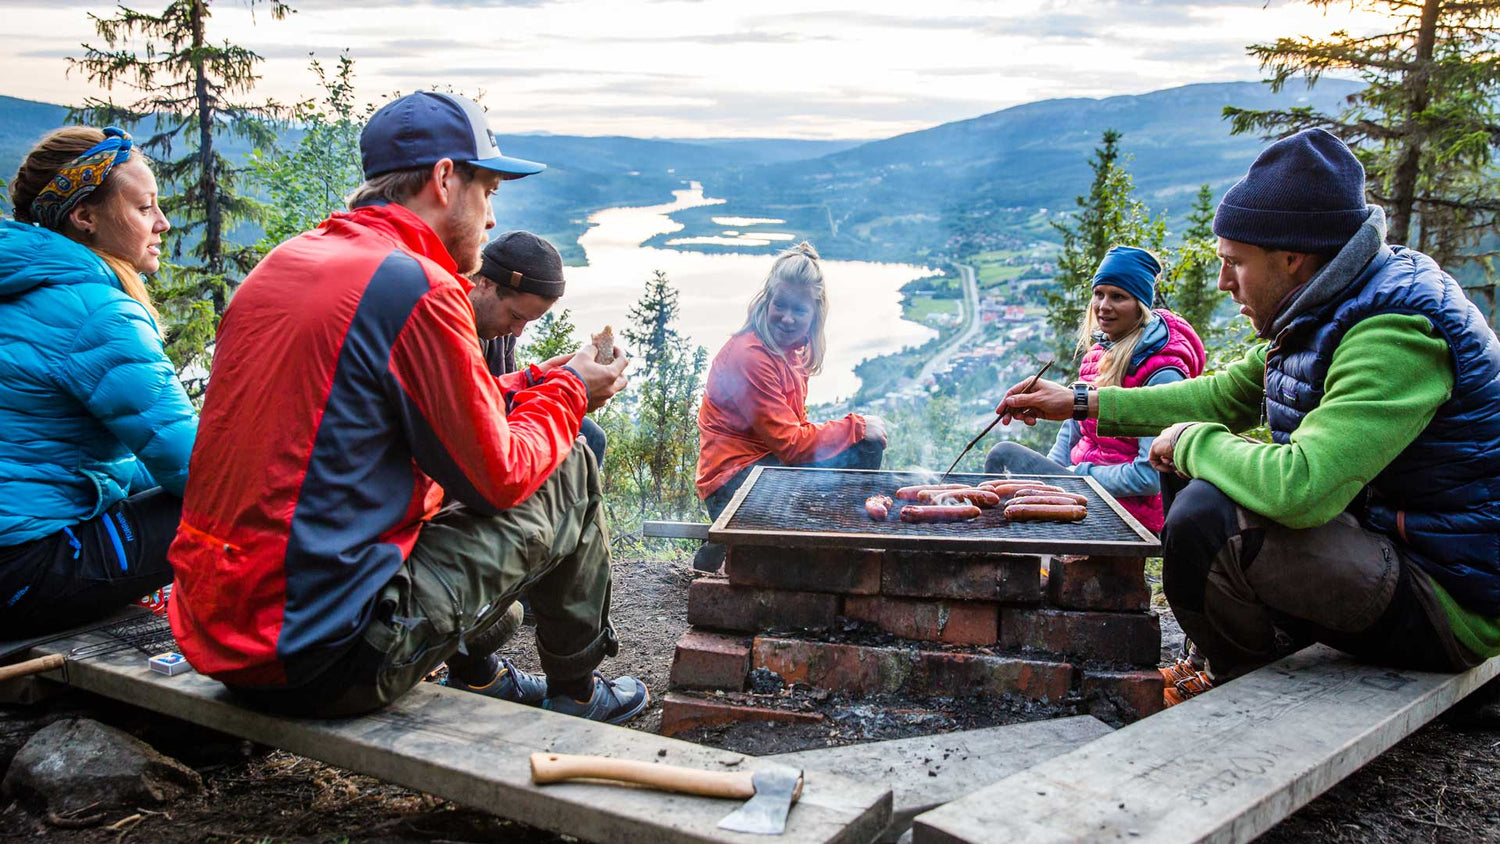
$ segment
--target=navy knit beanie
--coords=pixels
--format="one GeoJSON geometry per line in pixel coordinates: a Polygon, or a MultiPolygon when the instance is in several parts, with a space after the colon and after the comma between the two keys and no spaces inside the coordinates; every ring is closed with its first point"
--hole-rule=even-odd
{"type": "Polygon", "coordinates": [[[1260,153],[1243,179],[1230,188],[1217,207],[1212,229],[1216,236],[1269,249],[1321,254],[1337,253],[1358,230],[1369,214],[1364,191],[1365,175],[1363,167],[1343,141],[1324,129],[1308,129],[1274,143],[1260,153]]]}
{"type": "Polygon", "coordinates": [[[1109,284],[1123,289],[1141,302],[1147,310],[1153,306],[1155,281],[1162,269],[1156,258],[1148,251],[1134,247],[1116,246],[1111,248],[1101,262],[1091,282],[1091,289],[1102,284],[1109,284]]]}

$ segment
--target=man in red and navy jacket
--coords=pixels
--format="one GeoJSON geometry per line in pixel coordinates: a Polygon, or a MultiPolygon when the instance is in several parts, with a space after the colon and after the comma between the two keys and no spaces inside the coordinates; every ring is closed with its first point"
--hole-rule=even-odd
{"type": "Polygon", "coordinates": [[[502,180],[540,172],[544,165],[502,155],[478,105],[459,96],[420,92],[395,100],[373,115],[360,138],[365,181],[344,212],[273,250],[245,280],[221,322],[178,534],[169,554],[176,576],[169,616],[182,651],[198,671],[218,679],[257,706],[293,714],[348,715],[384,706],[446,661],[452,686],[618,724],[645,709],[648,691],[635,678],[604,679],[593,669],[618,647],[608,620],[610,570],[597,465],[587,448],[575,447],[582,418],[625,386],[624,361],[600,366],[591,348],[497,379],[482,360],[465,274],[474,270],[493,216],[489,198],[502,180]],[[543,679],[492,655],[494,632],[523,588],[532,598],[543,679]],[[461,504],[438,510],[446,493],[461,504]]]}

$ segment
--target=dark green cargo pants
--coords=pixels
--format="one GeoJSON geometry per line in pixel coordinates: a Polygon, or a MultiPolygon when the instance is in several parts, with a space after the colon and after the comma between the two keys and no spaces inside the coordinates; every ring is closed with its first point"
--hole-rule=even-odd
{"type": "Polygon", "coordinates": [[[447,507],[423,528],[403,568],[386,585],[375,602],[373,617],[353,651],[306,686],[290,689],[240,691],[258,706],[291,714],[341,716],[376,710],[403,694],[451,656],[481,642],[523,591],[535,612],[540,663],[550,680],[561,681],[588,677],[605,656],[615,654],[618,645],[608,619],[611,585],[609,539],[603,519],[602,494],[597,464],[588,448],[576,447],[554,473],[528,500],[497,515],[484,515],[463,506],[447,507]]]}

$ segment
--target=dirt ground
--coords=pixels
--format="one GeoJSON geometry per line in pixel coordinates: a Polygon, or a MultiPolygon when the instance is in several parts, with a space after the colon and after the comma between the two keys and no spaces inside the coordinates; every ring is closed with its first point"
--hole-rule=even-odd
{"type": "MultiPolygon", "coordinates": [[[[94,826],[79,829],[55,826],[14,803],[0,806],[0,840],[71,842],[510,842],[525,844],[571,840],[498,819],[485,813],[279,751],[272,751],[81,694],[69,694],[36,707],[0,707],[0,764],[5,764],[31,733],[58,718],[81,714],[121,726],[199,770],[206,783],[205,793],[161,809],[110,813],[94,826]]],[[[1500,842],[1500,729],[1465,728],[1445,717],[1430,724],[1267,833],[1262,840],[1272,842],[1500,842]]],[[[686,558],[665,562],[617,555],[612,616],[623,643],[622,654],[601,667],[609,675],[629,672],[653,689],[653,704],[631,727],[653,731],[660,726],[660,696],[666,689],[674,643],[686,626],[685,595],[694,574],[686,558]]],[[[529,627],[505,649],[520,665],[536,667],[529,627]]],[[[846,741],[888,737],[882,730],[845,730],[845,735],[801,737],[805,740],[846,741]]],[[[765,738],[724,733],[706,738],[719,745],[748,743],[765,738]]],[[[1180,641],[1180,632],[1167,614],[1163,616],[1165,651],[1180,641]]],[[[972,726],[938,717],[924,722],[934,731],[972,726]]],[[[996,706],[995,717],[1006,718],[1007,706],[996,706]]],[[[1036,715],[1010,712],[1017,719],[1036,715]]]]}

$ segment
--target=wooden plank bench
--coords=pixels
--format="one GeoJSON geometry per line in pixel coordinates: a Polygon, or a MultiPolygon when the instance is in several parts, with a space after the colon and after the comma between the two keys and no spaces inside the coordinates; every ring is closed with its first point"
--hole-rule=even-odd
{"type": "Polygon", "coordinates": [[[643,521],[641,531],[643,537],[659,538],[707,540],[710,524],[704,523],[665,521],[648,521],[643,521]]]}
{"type": "Polygon", "coordinates": [[[1325,646],[1313,646],[1193,699],[915,818],[913,842],[1039,842],[1139,840],[1157,842],[1248,842],[1441,713],[1500,672],[1500,656],[1464,674],[1435,674],[1393,670],[1362,664],[1325,646]]]}
{"type": "MultiPolygon", "coordinates": [[[[718,830],[716,823],[738,805],[733,801],[670,794],[638,788],[586,783],[535,786],[530,782],[529,755],[534,752],[590,754],[721,771],[753,769],[768,763],[750,757],[423,683],[382,711],[351,719],[296,719],[272,716],[239,706],[221,684],[193,672],[169,677],[149,671],[146,655],[130,649],[64,664],[46,676],[104,696],[455,801],[531,825],[593,841],[697,842],[710,841],[764,842],[764,837],[718,830]]],[[[860,783],[822,772],[808,771],[801,800],[792,808],[782,840],[793,842],[859,842],[872,840],[890,822],[891,794],[887,787],[860,783]]],[[[30,655],[67,654],[72,648],[110,640],[93,632],[31,648],[30,655]]]]}
{"type": "Polygon", "coordinates": [[[916,815],[966,795],[983,786],[1074,749],[1111,732],[1112,728],[1092,716],[1084,715],[1042,721],[780,754],[763,758],[806,769],[826,771],[863,782],[887,784],[893,791],[894,804],[891,824],[880,837],[880,841],[894,841],[909,828],[916,815]]]}

